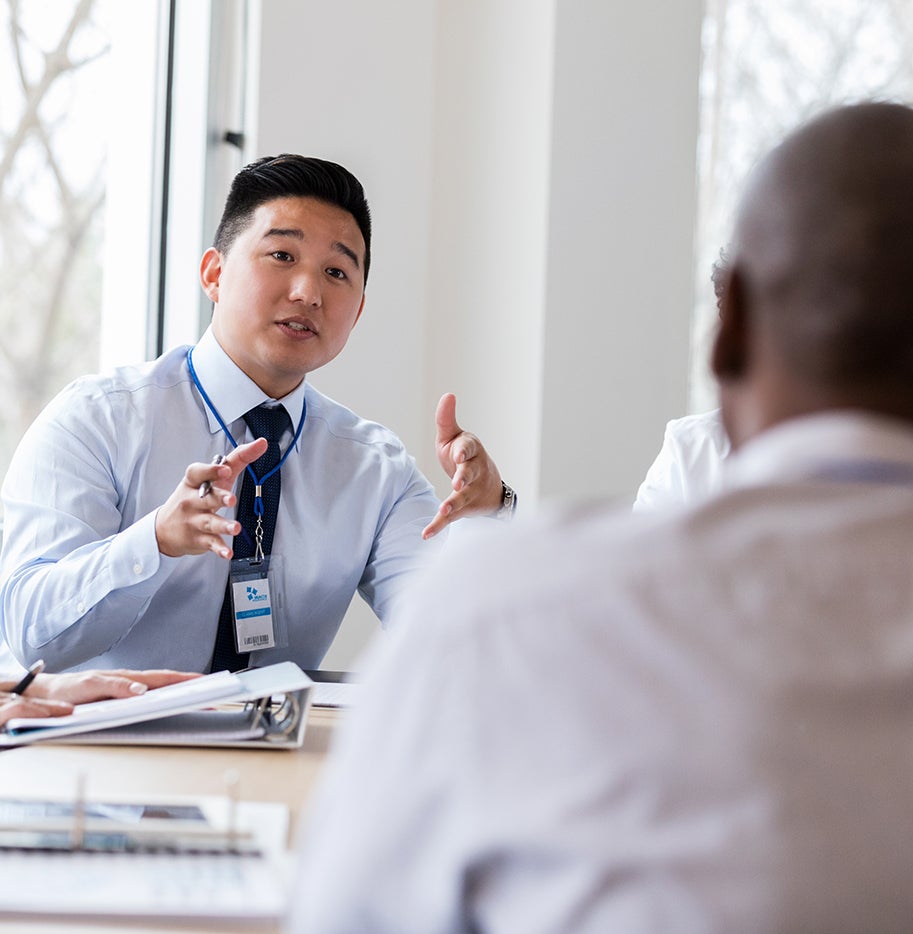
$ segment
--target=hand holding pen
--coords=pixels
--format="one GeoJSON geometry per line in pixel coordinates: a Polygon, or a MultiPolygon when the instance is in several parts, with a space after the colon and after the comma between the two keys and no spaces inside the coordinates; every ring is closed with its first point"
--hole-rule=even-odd
{"type": "Polygon", "coordinates": [[[45,664],[44,659],[38,659],[29,669],[17,684],[10,689],[10,694],[22,695],[38,675],[43,671],[45,664]]]}
{"type": "Polygon", "coordinates": [[[72,713],[73,705],[67,701],[53,700],[41,697],[23,696],[25,691],[30,687],[45,665],[42,659],[33,664],[24,676],[13,686],[6,691],[0,691],[0,728],[12,717],[37,717],[60,716],[72,713]]]}
{"type": "MultiPolygon", "coordinates": [[[[212,484],[210,480],[206,479],[201,484],[198,489],[198,494],[199,498],[204,498],[212,492],[212,484]]],[[[213,457],[211,464],[215,466],[223,464],[225,460],[225,456],[218,454],[213,457]]]]}
{"type": "Polygon", "coordinates": [[[233,517],[227,517],[220,511],[234,507],[237,501],[232,488],[239,474],[264,453],[267,443],[263,438],[249,443],[240,445],[225,456],[219,455],[210,463],[193,463],[188,466],[181,481],[155,514],[155,534],[160,553],[168,557],[202,554],[210,550],[225,560],[232,557],[231,538],[241,529],[233,517]]]}
{"type": "Polygon", "coordinates": [[[0,691],[0,728],[11,718],[60,716],[73,713],[74,705],[113,698],[135,697],[151,689],[199,677],[196,673],[167,670],[88,670],[55,674],[43,674],[37,685],[33,683],[44,667],[44,661],[37,661],[16,685],[6,691],[0,691]],[[22,693],[32,686],[27,697],[22,693]]]}

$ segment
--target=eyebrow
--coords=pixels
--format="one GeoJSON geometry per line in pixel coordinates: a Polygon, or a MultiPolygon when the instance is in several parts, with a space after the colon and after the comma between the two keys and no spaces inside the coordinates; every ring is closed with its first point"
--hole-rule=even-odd
{"type": "MultiPolygon", "coordinates": [[[[263,239],[275,237],[281,237],[292,238],[298,240],[305,240],[304,232],[298,228],[271,228],[264,235],[263,239]]],[[[360,268],[360,264],[358,256],[351,248],[341,241],[334,241],[331,245],[332,249],[350,258],[354,264],[356,268],[360,268]]]]}

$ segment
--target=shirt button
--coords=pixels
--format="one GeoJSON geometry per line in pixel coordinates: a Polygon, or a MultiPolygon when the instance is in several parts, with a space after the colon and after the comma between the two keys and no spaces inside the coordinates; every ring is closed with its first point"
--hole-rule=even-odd
{"type": "Polygon", "coordinates": [[[85,610],[85,604],[81,601],[77,603],[76,608],[79,613],[83,613],[85,610]]]}
{"type": "Polygon", "coordinates": [[[134,563],[133,568],[134,573],[138,575],[138,574],[142,573],[143,569],[143,565],[138,561],[134,563]]]}

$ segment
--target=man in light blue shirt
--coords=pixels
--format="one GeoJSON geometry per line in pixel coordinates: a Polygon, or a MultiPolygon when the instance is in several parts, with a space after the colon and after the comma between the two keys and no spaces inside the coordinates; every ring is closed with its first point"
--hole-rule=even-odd
{"type": "Polygon", "coordinates": [[[316,391],[304,377],[339,354],[362,311],[370,257],[370,215],[360,182],[339,165],[316,159],[287,155],[259,160],[241,171],[234,181],[216,237],[201,263],[201,285],[213,303],[213,323],[195,347],[172,350],[153,362],[75,381],[47,407],[22,439],[3,486],[5,522],[0,595],[0,629],[13,656],[23,665],[43,656],[50,669],[166,667],[203,671],[210,668],[232,551],[232,535],[255,535],[256,514],[235,515],[237,479],[268,447],[250,431],[242,416],[261,405],[285,407],[290,425],[282,437],[281,496],[274,524],[269,585],[274,629],[265,649],[250,653],[252,666],[291,658],[303,667],[318,667],[357,589],[384,622],[403,582],[421,560],[422,543],[456,518],[472,513],[496,514],[512,496],[480,442],[456,424],[454,397],[444,396],[437,413],[439,460],[453,479],[453,493],[441,504],[397,437],[316,391]]]}

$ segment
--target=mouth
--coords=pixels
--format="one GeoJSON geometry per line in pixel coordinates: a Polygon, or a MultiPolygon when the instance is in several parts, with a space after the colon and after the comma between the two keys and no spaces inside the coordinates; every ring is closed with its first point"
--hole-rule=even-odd
{"type": "Polygon", "coordinates": [[[316,337],[318,333],[315,325],[308,319],[299,317],[295,317],[276,322],[279,328],[287,334],[296,338],[311,338],[316,337]]]}

